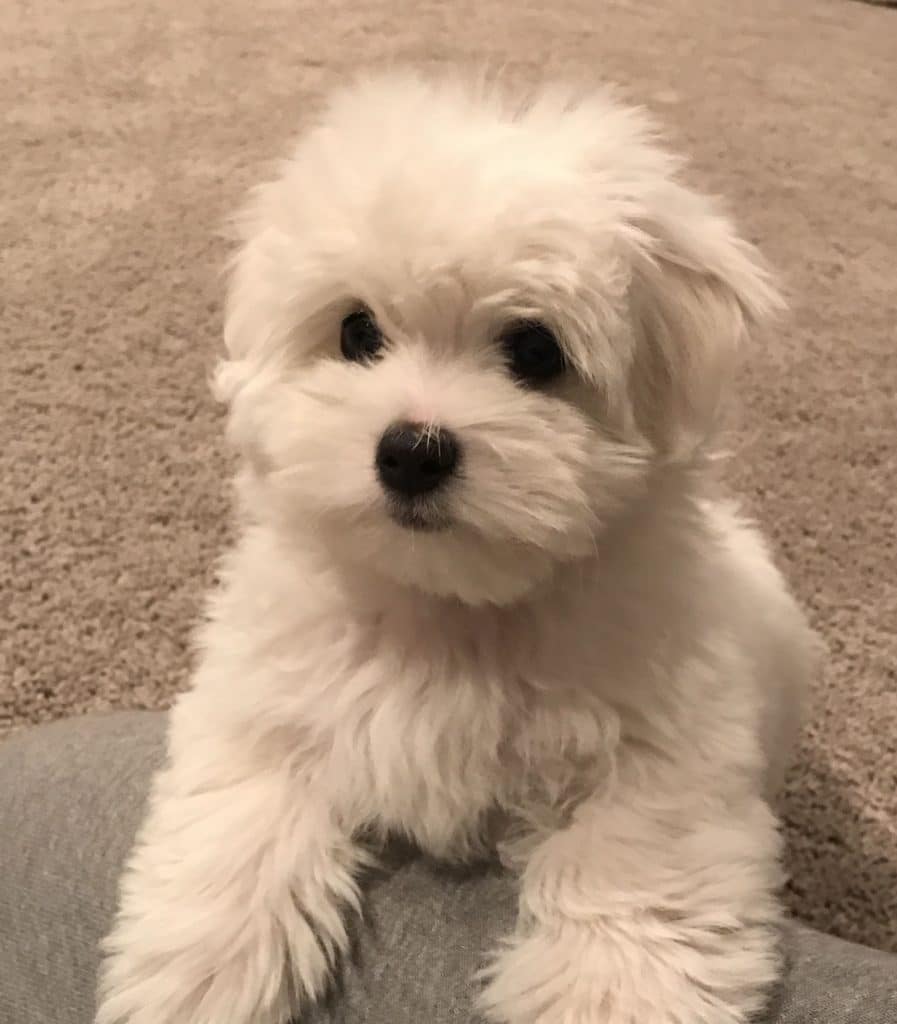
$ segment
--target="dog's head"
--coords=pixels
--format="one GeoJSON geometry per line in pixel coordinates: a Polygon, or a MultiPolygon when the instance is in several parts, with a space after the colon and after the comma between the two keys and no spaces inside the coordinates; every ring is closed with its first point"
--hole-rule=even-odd
{"type": "Polygon", "coordinates": [[[562,563],[591,555],[597,535],[660,461],[688,460],[712,434],[735,350],[749,325],[769,312],[778,301],[752,251],[711,204],[676,181],[676,162],[656,145],[645,117],[603,95],[581,98],[550,90],[518,103],[499,90],[391,76],[338,95],[273,181],[258,190],[241,220],[243,243],[235,264],[226,327],[229,357],[218,373],[219,390],[231,405],[231,432],[245,456],[247,493],[254,514],[287,530],[314,532],[334,555],[430,592],[454,595],[468,602],[507,602],[524,594],[562,563]]]}

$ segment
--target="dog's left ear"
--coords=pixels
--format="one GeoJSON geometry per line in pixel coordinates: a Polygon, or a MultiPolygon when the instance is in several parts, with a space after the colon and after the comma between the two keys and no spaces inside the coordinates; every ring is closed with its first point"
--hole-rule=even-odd
{"type": "Polygon", "coordinates": [[[742,341],[755,326],[764,322],[784,306],[756,249],[738,237],[732,224],[706,199],[672,180],[645,204],[642,215],[633,220],[633,273],[630,291],[630,305],[636,342],[630,386],[633,411],[639,428],[659,451],[671,457],[687,455],[711,435],[718,423],[720,408],[742,341]]]}

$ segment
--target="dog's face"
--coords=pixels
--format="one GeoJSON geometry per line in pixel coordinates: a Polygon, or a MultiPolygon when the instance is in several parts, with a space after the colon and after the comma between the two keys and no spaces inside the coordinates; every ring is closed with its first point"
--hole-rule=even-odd
{"type": "Polygon", "coordinates": [[[686,460],[712,431],[732,356],[747,323],[771,309],[776,299],[749,249],[707,202],[674,181],[674,161],[654,146],[643,117],[602,97],[578,101],[554,92],[516,106],[497,92],[391,77],[341,94],[301,143],[277,180],[259,190],[243,219],[244,243],[236,263],[225,335],[230,357],[218,374],[219,391],[231,402],[231,431],[246,457],[246,496],[256,516],[289,531],[313,532],[333,556],[434,593],[453,595],[469,603],[514,601],[549,576],[558,564],[590,556],[605,522],[623,510],[658,460],[686,460]]]}

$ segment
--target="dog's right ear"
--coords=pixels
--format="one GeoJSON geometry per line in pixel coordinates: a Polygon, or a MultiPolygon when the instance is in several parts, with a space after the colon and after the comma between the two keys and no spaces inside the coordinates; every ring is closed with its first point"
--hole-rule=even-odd
{"type": "Polygon", "coordinates": [[[630,388],[633,411],[639,427],[657,449],[668,456],[687,455],[713,433],[740,347],[751,330],[784,306],[756,249],[738,237],[730,221],[707,199],[669,178],[646,202],[641,215],[633,221],[630,308],[636,339],[630,388]]]}
{"type": "Polygon", "coordinates": [[[243,455],[248,466],[259,476],[263,475],[268,462],[260,442],[273,388],[278,382],[279,355],[286,349],[277,343],[289,335],[289,326],[281,300],[275,291],[269,262],[274,254],[268,248],[271,238],[258,231],[254,233],[254,225],[242,225],[248,237],[241,241],[227,269],[229,278],[224,313],[224,339],[226,352],[215,368],[210,382],[214,398],[228,406],[227,437],[233,447],[243,455]]]}
{"type": "Polygon", "coordinates": [[[258,345],[265,330],[264,306],[260,303],[257,288],[260,277],[256,264],[258,260],[255,244],[244,241],[230,261],[227,271],[228,282],[224,310],[223,336],[226,353],[216,366],[212,380],[212,390],[216,399],[229,405],[251,374],[251,358],[258,345]]]}
{"type": "Polygon", "coordinates": [[[241,386],[256,373],[259,367],[290,334],[292,311],[286,307],[292,291],[288,268],[292,265],[289,237],[277,226],[276,207],[282,186],[279,180],[274,179],[253,189],[244,205],[229,221],[226,234],[235,247],[226,269],[227,287],[224,314],[224,341],[226,353],[215,374],[213,389],[218,400],[230,403],[241,386]]]}

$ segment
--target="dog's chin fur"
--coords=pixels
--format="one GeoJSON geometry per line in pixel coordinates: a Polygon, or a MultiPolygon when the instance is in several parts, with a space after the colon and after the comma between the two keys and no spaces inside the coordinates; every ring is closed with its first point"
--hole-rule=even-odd
{"type": "Polygon", "coordinates": [[[364,83],[336,97],[271,182],[257,191],[242,217],[217,392],[230,405],[229,432],[242,457],[238,491],[243,531],[212,600],[194,684],[172,712],[168,765],[158,777],[150,812],[124,880],[120,918],[108,941],[99,1024],[283,1024],[297,1001],[321,993],[333,960],[348,942],[344,911],[358,904],[357,871],[371,854],[359,837],[402,833],[436,856],[463,859],[496,848],[520,878],[520,925],[490,969],[480,1006],[493,1021],[519,1024],[744,1024],[775,977],[779,838],[767,800],[780,777],[814,643],[755,530],[716,497],[711,469],[733,361],[743,341],[779,304],[766,272],[723,215],[684,185],[643,115],[601,95],[548,90],[521,101],[498,88],[393,76],[364,83]],[[451,431],[462,451],[458,472],[433,495],[403,504],[385,494],[374,467],[378,438],[395,422],[451,431]],[[505,328],[524,319],[547,324],[563,346],[566,372],[542,388],[512,378],[499,342],[505,328]],[[386,341],[377,359],[355,364],[340,357],[340,320],[362,306],[376,318],[386,341]]]}

